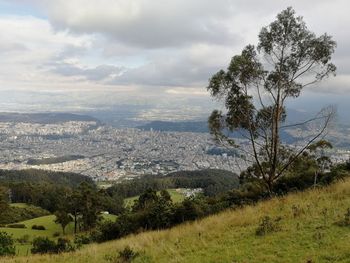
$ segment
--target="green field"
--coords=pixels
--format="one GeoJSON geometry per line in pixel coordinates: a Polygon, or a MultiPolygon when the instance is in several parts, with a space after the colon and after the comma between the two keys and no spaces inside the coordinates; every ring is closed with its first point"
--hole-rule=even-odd
{"type": "Polygon", "coordinates": [[[29,207],[31,206],[25,203],[11,203],[10,206],[14,207],[23,208],[29,207]]]}
{"type": "MultiPolygon", "coordinates": [[[[181,193],[182,189],[167,189],[171,197],[173,202],[176,203],[182,202],[184,199],[185,198],[183,193],[182,192],[181,193]]],[[[139,198],[139,196],[133,196],[135,197],[126,198],[125,201],[125,205],[126,207],[130,207],[135,203],[133,202],[139,198]]],[[[156,192],[159,194],[160,192],[161,191],[156,192]]]]}
{"type": "MultiPolygon", "coordinates": [[[[40,236],[41,237],[48,237],[52,239],[57,239],[53,236],[57,231],[62,237],[62,229],[60,225],[55,223],[55,215],[49,215],[21,222],[18,222],[26,225],[26,228],[23,229],[19,228],[0,228],[0,230],[8,233],[12,235],[16,239],[23,237],[25,235],[29,235],[29,242],[35,238],[40,236]],[[40,225],[44,226],[47,230],[34,230],[30,228],[34,225],[40,225]]],[[[25,255],[29,253],[31,246],[30,244],[22,244],[16,243],[16,249],[18,255],[25,255]]],[[[74,224],[72,221],[65,229],[65,233],[66,233],[65,237],[71,238],[74,232],[74,224]]],[[[104,220],[110,220],[112,221],[116,219],[116,215],[108,215],[102,214],[104,220]]],[[[26,204],[11,204],[14,205],[21,206],[26,206],[26,204]]]]}
{"type": "Polygon", "coordinates": [[[322,189],[315,189],[300,193],[291,194],[285,197],[276,198],[239,209],[220,213],[198,221],[181,225],[168,230],[147,232],[106,243],[89,245],[74,253],[24,257],[4,260],[4,263],[31,263],[35,262],[52,263],[80,263],[113,262],[107,259],[116,255],[128,245],[140,255],[132,262],[137,263],[143,262],[168,263],[218,263],[246,263],[274,262],[289,263],[350,262],[350,226],[338,226],[336,223],[342,220],[350,207],[350,179],[322,189]],[[257,236],[255,232],[260,223],[262,218],[268,214],[273,220],[278,219],[278,229],[263,236],[257,236]]]}

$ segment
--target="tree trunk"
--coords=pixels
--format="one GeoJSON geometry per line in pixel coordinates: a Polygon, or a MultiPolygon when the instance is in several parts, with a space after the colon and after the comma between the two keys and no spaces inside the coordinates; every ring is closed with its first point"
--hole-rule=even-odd
{"type": "Polygon", "coordinates": [[[77,215],[75,211],[74,216],[74,234],[78,233],[77,232],[77,215]]]}

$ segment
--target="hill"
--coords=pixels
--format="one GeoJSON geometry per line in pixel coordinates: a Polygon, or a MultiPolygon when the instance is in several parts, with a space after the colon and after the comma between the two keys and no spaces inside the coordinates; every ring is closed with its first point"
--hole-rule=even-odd
{"type": "Polygon", "coordinates": [[[74,253],[55,255],[34,256],[27,258],[4,259],[4,263],[17,262],[48,262],[52,263],[65,262],[69,263],[92,262],[115,262],[119,251],[123,250],[127,246],[139,253],[133,262],[238,262],[349,262],[350,254],[350,245],[349,241],[350,231],[349,209],[350,205],[350,179],[321,189],[315,189],[261,202],[254,206],[249,206],[232,211],[228,211],[194,222],[181,225],[170,230],[147,232],[102,244],[90,245],[74,253]],[[269,230],[265,235],[256,235],[258,228],[269,230]],[[270,220],[264,217],[269,216],[270,220]]]}
{"type": "Polygon", "coordinates": [[[85,182],[92,183],[92,179],[88,177],[81,174],[65,172],[58,172],[42,170],[35,169],[15,170],[0,170],[0,184],[19,183],[49,183],[57,185],[66,186],[78,186],[80,183],[85,182]]]}
{"type": "Polygon", "coordinates": [[[148,189],[158,190],[182,188],[202,188],[205,195],[212,196],[225,192],[232,189],[237,189],[239,185],[239,180],[238,175],[229,171],[217,169],[203,169],[205,170],[187,171],[181,171],[170,173],[165,176],[150,175],[146,175],[136,179],[116,184],[108,188],[107,191],[112,197],[115,193],[125,198],[137,196],[143,193],[148,189]]]}
{"type": "MultiPolygon", "coordinates": [[[[151,130],[165,132],[188,132],[205,133],[209,133],[208,122],[206,121],[153,121],[146,124],[140,125],[135,128],[147,131],[151,130]]],[[[292,136],[288,133],[282,129],[281,134],[281,139],[287,143],[291,143],[295,142],[296,138],[292,136]]],[[[244,139],[246,137],[241,135],[247,133],[243,130],[242,130],[235,132],[237,131],[231,133],[231,137],[234,138],[244,139]]]]}

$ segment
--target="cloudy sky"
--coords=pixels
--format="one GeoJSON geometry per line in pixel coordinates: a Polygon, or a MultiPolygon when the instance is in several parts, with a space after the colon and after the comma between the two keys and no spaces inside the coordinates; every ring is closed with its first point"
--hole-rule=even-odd
{"type": "Polygon", "coordinates": [[[349,36],[350,14],[350,3],[345,0],[312,0],[308,1],[266,0],[94,0],[0,0],[0,110],[82,110],[127,104],[148,105],[152,110],[169,108],[175,112],[180,108],[201,112],[212,105],[205,88],[211,75],[221,68],[226,68],[231,57],[239,52],[246,44],[257,44],[257,36],[261,28],[273,21],[277,13],[289,6],[294,7],[298,15],[303,16],[309,28],[317,34],[328,32],[339,44],[333,61],[338,66],[337,77],[326,81],[321,85],[310,87],[299,100],[290,103],[295,109],[307,110],[327,104],[339,104],[340,110],[348,104],[350,89],[350,40],[349,36]]]}

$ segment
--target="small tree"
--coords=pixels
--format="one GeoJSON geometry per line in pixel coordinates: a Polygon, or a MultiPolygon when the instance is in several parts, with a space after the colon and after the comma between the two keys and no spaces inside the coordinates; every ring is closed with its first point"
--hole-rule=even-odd
{"type": "Polygon", "coordinates": [[[314,186],[318,185],[317,184],[318,175],[321,173],[322,174],[324,173],[326,169],[330,167],[332,163],[331,159],[326,155],[325,151],[328,149],[332,149],[333,145],[328,141],[324,140],[321,140],[317,142],[309,145],[307,149],[311,152],[317,164],[318,168],[315,172],[314,182],[314,186]]]}
{"type": "Polygon", "coordinates": [[[15,254],[15,250],[14,241],[10,235],[5,232],[0,232],[0,256],[16,255],[15,254]]]}
{"type": "Polygon", "coordinates": [[[70,214],[63,210],[58,210],[60,211],[56,211],[55,216],[56,216],[55,223],[60,224],[62,228],[63,234],[64,236],[65,234],[65,229],[68,224],[73,221],[73,217],[70,214]]]}
{"type": "Polygon", "coordinates": [[[288,168],[306,149],[309,145],[315,141],[325,132],[333,114],[333,109],[329,108],[313,118],[304,122],[286,125],[286,111],[285,104],[287,99],[299,97],[303,88],[316,83],[335,73],[336,68],[330,61],[335,49],[336,44],[329,35],[325,34],[318,37],[307,29],[302,17],[296,17],[293,8],[288,8],[277,15],[277,19],[268,26],[263,28],[260,33],[257,48],[251,45],[246,46],[240,54],[233,57],[227,71],[221,70],[211,77],[207,88],[213,97],[224,103],[226,113],[215,109],[209,118],[209,127],[217,142],[227,147],[238,147],[231,136],[231,132],[236,131],[249,141],[251,149],[241,149],[247,154],[246,158],[252,162],[250,171],[252,176],[262,181],[271,195],[273,191],[273,185],[285,172],[288,168]],[[280,133],[283,128],[305,125],[315,120],[320,124],[314,136],[308,138],[307,142],[294,151],[289,147],[282,144],[280,133]]]}

